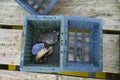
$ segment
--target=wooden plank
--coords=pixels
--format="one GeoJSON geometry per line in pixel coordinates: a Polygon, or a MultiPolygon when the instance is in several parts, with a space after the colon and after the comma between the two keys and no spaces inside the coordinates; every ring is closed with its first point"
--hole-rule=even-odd
{"type": "Polygon", "coordinates": [[[103,63],[104,67],[103,65],[103,71],[106,72],[116,73],[120,73],[120,51],[119,53],[120,49],[120,46],[119,48],[120,42],[119,44],[120,40],[119,35],[113,35],[105,34],[103,37],[103,63]]]}
{"type": "Polygon", "coordinates": [[[74,77],[68,76],[70,77],[66,76],[58,76],[58,80],[105,80],[103,79],[98,79],[90,78],[86,78],[74,77]]]}
{"type": "MultiPolygon", "coordinates": [[[[60,15],[77,16],[90,17],[99,18],[103,20],[103,25],[104,23],[103,28],[105,30],[116,30],[120,31],[120,0],[58,0],[58,2],[56,4],[49,13],[49,15],[60,15]]],[[[23,20],[25,15],[27,15],[27,13],[22,9],[20,7],[14,0],[0,0],[0,7],[1,5],[0,10],[1,10],[0,15],[0,24],[3,25],[23,25],[23,20]]]]}
{"type": "Polygon", "coordinates": [[[76,77],[66,76],[58,75],[48,74],[36,73],[32,73],[28,72],[30,73],[26,72],[13,71],[1,70],[0,71],[1,75],[0,76],[0,80],[103,80],[105,79],[100,79],[88,78],[76,77]]]}
{"type": "Polygon", "coordinates": [[[0,70],[0,80],[57,80],[57,76],[52,74],[48,74],[36,73],[32,73],[28,72],[30,73],[26,72],[14,71],[0,70]]]}
{"type": "Polygon", "coordinates": [[[0,25],[23,25],[24,15],[25,17],[26,13],[23,9],[22,11],[21,7],[14,1],[16,0],[0,0],[0,7],[1,5],[0,10],[1,10],[0,15],[0,25]]]}
{"type": "MultiPolygon", "coordinates": [[[[21,48],[22,40],[21,42],[22,36],[22,30],[16,30],[4,29],[0,29],[0,52],[1,50],[0,55],[0,64],[10,64],[19,65],[20,54],[21,52],[21,48]]],[[[120,60],[119,55],[120,57],[119,50],[119,35],[104,34],[103,37],[103,72],[118,73],[120,73],[120,69],[119,71],[120,66],[118,65],[120,65],[119,60],[120,60]]]]}
{"type": "Polygon", "coordinates": [[[3,64],[14,64],[19,65],[20,53],[21,52],[20,49],[21,51],[22,39],[21,41],[22,37],[22,30],[13,30],[5,29],[7,30],[3,29],[0,29],[0,60],[1,58],[0,63],[3,64]]]}

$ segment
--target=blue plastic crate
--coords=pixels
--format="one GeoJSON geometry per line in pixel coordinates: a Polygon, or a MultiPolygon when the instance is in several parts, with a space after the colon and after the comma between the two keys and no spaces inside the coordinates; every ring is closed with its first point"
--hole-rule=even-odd
{"type": "Polygon", "coordinates": [[[63,67],[63,52],[62,54],[63,48],[63,41],[62,41],[64,37],[64,35],[60,35],[60,39],[59,40],[54,46],[54,52],[51,56],[50,54],[49,61],[47,62],[42,64],[41,62],[41,64],[37,64],[33,61],[35,61],[35,56],[32,55],[32,51],[31,51],[34,44],[39,43],[38,38],[39,38],[41,34],[45,33],[46,31],[53,30],[57,30],[55,29],[59,30],[60,33],[63,33],[64,31],[64,17],[60,16],[26,16],[24,23],[23,39],[22,42],[23,42],[22,45],[22,50],[20,62],[20,70],[23,71],[41,72],[58,72],[62,71],[63,67]]]}
{"type": "Polygon", "coordinates": [[[65,38],[66,38],[64,58],[64,71],[73,71],[80,72],[78,71],[89,72],[97,72],[102,71],[102,21],[97,19],[90,18],[74,17],[66,17],[65,26],[66,24],[66,33],[67,33],[65,38]]]}
{"type": "Polygon", "coordinates": [[[37,15],[43,15],[47,14],[57,1],[58,0],[16,0],[16,2],[18,2],[21,6],[22,8],[23,6],[23,10],[24,9],[30,13],[30,14],[37,15]]]}
{"type": "Polygon", "coordinates": [[[20,70],[23,71],[42,72],[56,72],[67,71],[86,72],[98,72],[102,71],[102,21],[97,19],[90,18],[74,17],[53,16],[26,16],[24,26],[23,37],[22,50],[20,64],[20,70]],[[50,58],[50,61],[46,63],[40,64],[35,64],[34,61],[34,57],[31,52],[32,46],[38,42],[39,35],[50,29],[52,30],[55,29],[59,29],[60,35],[59,41],[58,41],[56,45],[54,45],[55,50],[53,54],[50,58]]]}

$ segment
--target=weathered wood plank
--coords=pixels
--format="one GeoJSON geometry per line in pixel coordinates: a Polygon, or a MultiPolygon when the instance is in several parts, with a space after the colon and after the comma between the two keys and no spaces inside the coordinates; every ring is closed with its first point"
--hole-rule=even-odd
{"type": "Polygon", "coordinates": [[[28,72],[30,73],[26,72],[13,71],[1,70],[0,71],[0,80],[103,80],[105,79],[101,79],[87,78],[76,77],[66,76],[58,75],[48,74],[36,73],[32,73],[28,72]]]}
{"type": "Polygon", "coordinates": [[[112,72],[115,73],[120,73],[120,51],[119,53],[120,48],[119,45],[120,45],[119,41],[120,43],[119,35],[114,35],[104,34],[103,39],[103,66],[104,64],[103,71],[105,72],[109,72],[109,70],[112,74],[112,72]]]}
{"type": "Polygon", "coordinates": [[[90,78],[86,78],[74,77],[68,76],[70,77],[66,76],[58,76],[58,80],[105,80],[103,79],[98,79],[90,78]]]}
{"type": "Polygon", "coordinates": [[[0,25],[23,25],[24,15],[25,17],[26,13],[23,9],[22,11],[21,7],[13,0],[0,0],[0,7],[1,5],[0,10],[1,10],[0,15],[0,25]]]}
{"type": "MultiPolygon", "coordinates": [[[[19,65],[20,54],[21,52],[21,48],[22,40],[21,42],[22,36],[22,30],[18,30],[0,29],[0,52],[1,50],[0,55],[0,64],[12,64],[19,65]]],[[[120,65],[119,61],[120,61],[119,55],[120,57],[119,50],[119,35],[104,34],[103,37],[103,72],[119,73],[120,73],[120,69],[119,71],[120,66],[118,65],[120,65]]]]}
{"type": "MultiPolygon", "coordinates": [[[[104,30],[116,30],[120,31],[120,0],[58,0],[58,2],[56,4],[49,13],[49,15],[63,15],[76,16],[91,17],[98,18],[102,19],[104,24],[103,27],[104,30]]],[[[23,21],[24,17],[26,14],[26,12],[20,8],[20,6],[13,0],[0,0],[0,7],[1,5],[0,10],[1,10],[0,15],[0,24],[3,25],[23,25],[23,21]]]]}
{"type": "Polygon", "coordinates": [[[1,58],[0,63],[3,64],[14,64],[19,65],[20,53],[22,43],[21,39],[22,41],[22,30],[13,30],[5,29],[7,30],[3,29],[0,29],[0,60],[1,58]]]}
{"type": "Polygon", "coordinates": [[[48,74],[36,73],[32,73],[28,72],[30,73],[26,72],[14,71],[0,70],[0,80],[57,80],[57,76],[52,74],[48,74]]]}

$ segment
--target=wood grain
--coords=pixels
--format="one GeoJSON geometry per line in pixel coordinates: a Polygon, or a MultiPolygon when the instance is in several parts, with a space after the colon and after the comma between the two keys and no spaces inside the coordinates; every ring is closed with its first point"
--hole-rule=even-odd
{"type": "MultiPolygon", "coordinates": [[[[120,31],[120,0],[58,0],[58,2],[56,4],[49,13],[49,15],[59,15],[74,16],[78,16],[89,17],[98,18],[103,20],[103,29],[106,30],[115,30],[120,31]]],[[[21,8],[20,7],[14,0],[0,0],[0,7],[1,5],[0,10],[1,10],[0,15],[0,24],[3,25],[23,25],[23,22],[25,15],[29,14],[21,8]]]]}
{"type": "Polygon", "coordinates": [[[1,10],[0,15],[0,25],[23,25],[24,16],[26,15],[26,12],[20,8],[22,7],[18,6],[20,5],[16,3],[15,0],[0,0],[0,7],[1,5],[0,10],[1,10]]]}
{"type": "Polygon", "coordinates": [[[109,72],[110,71],[112,73],[120,73],[120,51],[119,53],[120,49],[120,46],[119,48],[120,43],[118,42],[120,42],[119,35],[114,35],[104,34],[103,39],[103,66],[104,64],[103,71],[105,72],[109,72]]]}
{"type": "Polygon", "coordinates": [[[26,72],[12,71],[0,70],[0,80],[103,80],[105,79],[100,79],[88,78],[76,77],[66,76],[58,75],[48,74],[36,73],[32,73],[28,72],[30,73],[26,72]]]}
{"type": "Polygon", "coordinates": [[[16,30],[4,29],[0,29],[0,57],[1,61],[0,59],[0,64],[12,64],[19,65],[20,54],[21,52],[22,38],[22,30],[16,30]]]}
{"type": "Polygon", "coordinates": [[[14,71],[0,70],[0,80],[56,80],[57,78],[57,76],[52,74],[48,74],[36,73],[32,73],[28,72],[30,73],[26,72],[14,71]]]}
{"type": "Polygon", "coordinates": [[[74,77],[68,76],[70,77],[66,76],[58,76],[58,80],[105,80],[103,79],[98,79],[88,78],[84,78],[74,77]]]}

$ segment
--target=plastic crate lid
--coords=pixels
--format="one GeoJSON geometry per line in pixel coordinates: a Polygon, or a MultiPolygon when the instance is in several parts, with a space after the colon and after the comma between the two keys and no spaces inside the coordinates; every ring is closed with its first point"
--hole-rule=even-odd
{"type": "Polygon", "coordinates": [[[64,52],[65,50],[64,56],[64,60],[63,64],[64,62],[63,69],[64,67],[63,71],[69,71],[82,72],[80,71],[87,72],[97,72],[102,71],[102,21],[99,19],[90,18],[74,17],[69,16],[65,18],[65,34],[66,32],[65,37],[65,43],[64,50],[65,48],[64,52]]]}
{"type": "Polygon", "coordinates": [[[54,6],[57,1],[58,0],[16,0],[17,3],[19,3],[19,5],[29,13],[33,15],[44,15],[48,14],[48,13],[53,6],[54,6]]]}

